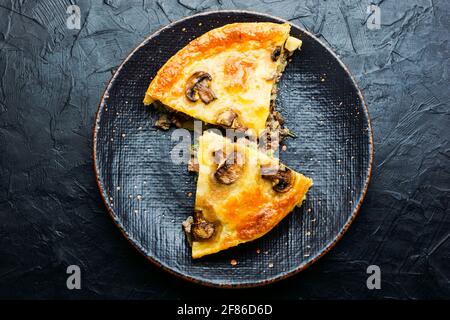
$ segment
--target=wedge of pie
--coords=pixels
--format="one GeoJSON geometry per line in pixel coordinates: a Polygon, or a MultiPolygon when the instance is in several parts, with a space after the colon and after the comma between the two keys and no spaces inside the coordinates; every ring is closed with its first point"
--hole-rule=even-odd
{"type": "Polygon", "coordinates": [[[301,46],[301,40],[289,36],[290,28],[289,24],[264,23],[233,23],[210,31],[195,39],[179,51],[162,66],[150,84],[145,95],[144,104],[149,105],[157,101],[171,110],[183,113],[207,123],[235,129],[252,129],[256,135],[260,135],[266,126],[266,121],[270,113],[271,101],[275,99],[276,84],[286,65],[287,56],[301,46]]]}
{"type": "Polygon", "coordinates": [[[186,220],[183,225],[192,246],[192,258],[199,258],[258,238],[264,235],[279,223],[296,206],[300,206],[313,182],[311,179],[281,164],[278,160],[263,153],[250,143],[235,143],[220,135],[207,131],[199,138],[197,155],[199,168],[194,215],[186,220]]]}

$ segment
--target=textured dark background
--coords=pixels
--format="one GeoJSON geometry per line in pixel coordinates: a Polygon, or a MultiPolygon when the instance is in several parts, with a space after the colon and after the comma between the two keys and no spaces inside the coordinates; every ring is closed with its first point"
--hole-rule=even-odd
{"type": "Polygon", "coordinates": [[[27,1],[0,1],[0,298],[128,298],[247,297],[304,299],[315,298],[450,298],[450,127],[449,56],[450,2],[444,0],[380,1],[381,30],[369,30],[365,24],[368,1],[312,1],[242,0],[76,1],[81,8],[82,30],[66,29],[66,8],[72,2],[63,0],[27,1]],[[360,83],[371,113],[375,145],[373,178],[359,217],[338,245],[315,265],[292,278],[267,287],[235,291],[205,288],[182,281],[154,267],[132,248],[107,215],[95,183],[91,155],[93,121],[100,97],[112,73],[131,50],[146,36],[169,22],[200,11],[237,8],[265,12],[288,19],[319,36],[343,59],[360,83]],[[66,290],[66,267],[73,263],[82,268],[82,290],[66,290]],[[380,265],[382,273],[382,290],[366,289],[366,267],[372,264],[380,265]]]}

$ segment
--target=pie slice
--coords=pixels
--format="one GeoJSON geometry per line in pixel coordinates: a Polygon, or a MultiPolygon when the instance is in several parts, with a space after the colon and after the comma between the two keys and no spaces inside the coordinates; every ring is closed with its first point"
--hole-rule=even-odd
{"type": "Polygon", "coordinates": [[[262,23],[233,23],[210,31],[195,39],[177,53],[164,64],[150,84],[145,95],[144,104],[149,105],[157,100],[171,110],[180,112],[208,123],[236,129],[252,129],[256,135],[260,135],[265,128],[267,119],[270,111],[271,101],[275,99],[276,85],[286,64],[287,56],[301,46],[301,40],[289,36],[290,24],[262,23]]]}
{"type": "Polygon", "coordinates": [[[250,143],[233,143],[228,139],[207,130],[199,139],[199,145],[197,153],[199,168],[194,215],[186,220],[183,225],[192,246],[192,258],[196,258],[215,253],[242,243],[254,240],[264,235],[279,223],[296,206],[300,206],[313,182],[311,179],[281,164],[278,160],[263,153],[250,143]]]}

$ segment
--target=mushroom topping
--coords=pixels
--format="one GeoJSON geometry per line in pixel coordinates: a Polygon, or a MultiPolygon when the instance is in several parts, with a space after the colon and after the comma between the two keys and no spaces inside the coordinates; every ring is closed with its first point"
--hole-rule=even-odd
{"type": "Polygon", "coordinates": [[[189,234],[191,233],[191,229],[194,222],[193,218],[194,217],[190,216],[183,222],[182,221],[182,226],[184,230],[187,234],[189,234]]]}
{"type": "Polygon", "coordinates": [[[281,53],[281,47],[279,46],[277,46],[273,51],[271,55],[272,62],[273,61],[277,61],[281,53]]]}
{"type": "Polygon", "coordinates": [[[294,181],[294,176],[291,170],[284,165],[280,164],[278,171],[276,173],[268,171],[264,171],[262,167],[262,177],[271,181],[273,190],[277,192],[282,193],[286,192],[291,189],[294,181]]]}
{"type": "Polygon", "coordinates": [[[233,111],[229,109],[223,111],[219,114],[217,118],[216,123],[225,127],[245,132],[248,128],[244,126],[240,123],[238,119],[238,115],[233,111]]]}
{"type": "Polygon", "coordinates": [[[186,86],[185,95],[190,101],[195,102],[198,100],[198,96],[206,105],[217,98],[214,93],[209,86],[209,82],[213,79],[209,73],[201,71],[198,71],[191,75],[187,82],[186,86]]]}
{"type": "Polygon", "coordinates": [[[213,91],[209,88],[209,84],[205,83],[205,81],[203,81],[197,85],[197,88],[198,94],[200,98],[205,104],[209,104],[212,101],[216,99],[216,97],[213,91]]]}
{"type": "Polygon", "coordinates": [[[182,224],[183,229],[186,235],[186,238],[190,246],[192,246],[192,236],[191,229],[194,222],[194,220],[192,216],[189,216],[182,224]]]}
{"type": "Polygon", "coordinates": [[[242,172],[243,166],[242,155],[237,152],[232,152],[219,164],[217,169],[214,175],[215,179],[222,184],[229,185],[235,182],[240,176],[242,172]]]}
{"type": "Polygon", "coordinates": [[[163,130],[167,130],[170,129],[171,123],[171,122],[167,114],[161,114],[159,118],[155,123],[154,126],[163,130]]]}
{"type": "Polygon", "coordinates": [[[193,222],[191,226],[190,227],[190,231],[193,238],[193,239],[198,241],[210,239],[213,235],[215,232],[216,225],[213,223],[207,221],[204,217],[201,210],[196,210],[194,213],[193,222]]]}
{"type": "Polygon", "coordinates": [[[239,125],[238,124],[237,119],[238,115],[233,111],[228,109],[220,113],[217,118],[217,124],[222,125],[227,127],[231,127],[239,125]]]}

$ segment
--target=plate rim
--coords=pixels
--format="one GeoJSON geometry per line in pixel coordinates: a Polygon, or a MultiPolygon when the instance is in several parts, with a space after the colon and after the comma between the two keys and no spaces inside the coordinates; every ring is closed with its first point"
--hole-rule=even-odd
{"type": "Polygon", "coordinates": [[[154,265],[171,274],[181,279],[194,283],[210,287],[219,288],[250,288],[263,286],[283,280],[299,273],[315,263],[333,248],[342,238],[357,217],[359,213],[370,183],[372,175],[374,152],[373,133],[370,115],[365,98],[355,78],[346,65],[334,51],[325,43],[310,32],[299,26],[283,18],[265,13],[255,11],[233,9],[229,10],[209,10],[192,15],[186,16],[161,27],[157,30],[146,37],[125,57],[109,81],[101,97],[95,116],[92,132],[93,141],[92,157],[96,183],[100,193],[103,202],[107,209],[108,214],[116,226],[127,240],[138,252],[154,265]],[[205,16],[218,13],[227,14],[237,14],[242,13],[270,18],[282,22],[287,23],[299,29],[321,45],[335,58],[349,76],[361,100],[368,125],[369,139],[369,164],[367,170],[367,175],[361,195],[357,205],[335,238],[331,241],[317,254],[309,261],[287,272],[260,280],[235,284],[231,283],[219,283],[191,276],[174,270],[164,265],[156,259],[146,254],[145,250],[140,246],[134,237],[129,234],[118,220],[117,216],[107,200],[108,198],[102,181],[100,181],[100,172],[98,166],[97,155],[97,143],[98,125],[105,103],[105,98],[108,94],[117,76],[123,67],[135,53],[149,41],[158,36],[161,32],[187,20],[194,19],[200,16],[205,16]]]}

